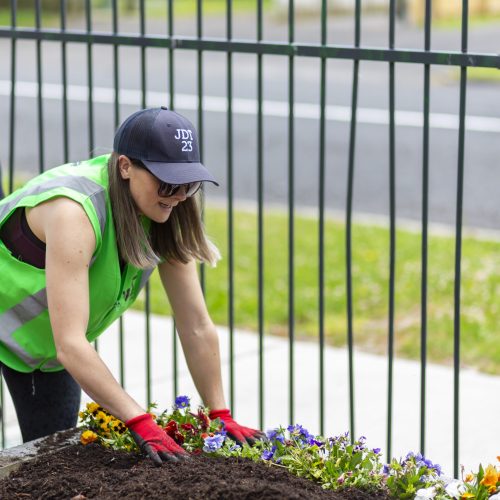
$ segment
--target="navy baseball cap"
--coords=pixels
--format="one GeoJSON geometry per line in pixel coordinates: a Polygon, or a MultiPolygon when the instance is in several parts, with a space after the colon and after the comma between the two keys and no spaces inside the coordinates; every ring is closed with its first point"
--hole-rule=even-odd
{"type": "Polygon", "coordinates": [[[184,184],[199,181],[209,181],[218,186],[216,180],[200,161],[197,133],[191,122],[181,115],[163,106],[159,108],[144,109],[134,113],[123,122],[115,134],[113,148],[116,153],[125,155],[141,161],[153,175],[162,181],[171,184],[184,184]]]}

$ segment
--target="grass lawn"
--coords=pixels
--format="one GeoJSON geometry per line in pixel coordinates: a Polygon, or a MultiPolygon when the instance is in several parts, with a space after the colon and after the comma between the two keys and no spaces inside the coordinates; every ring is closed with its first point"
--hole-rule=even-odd
{"type": "MultiPolygon", "coordinates": [[[[167,16],[168,4],[166,0],[146,0],[145,5],[145,15],[147,19],[163,18],[167,16]]],[[[197,0],[173,1],[174,19],[180,17],[196,16],[198,11],[197,0]]],[[[202,0],[202,15],[225,15],[227,11],[227,0],[202,0]]],[[[42,27],[51,28],[58,28],[60,24],[60,16],[59,7],[55,10],[44,7],[42,1],[41,21],[42,27]]],[[[16,26],[21,27],[35,27],[35,8],[17,8],[16,13],[16,26]]],[[[232,0],[232,12],[236,14],[241,13],[257,13],[257,0],[232,0]]],[[[91,0],[93,19],[103,15],[109,16],[111,9],[111,1],[103,0],[91,0]]],[[[120,16],[132,16],[137,17],[139,13],[139,1],[117,3],[120,16]],[[133,7],[127,9],[127,4],[133,7]]],[[[11,24],[11,12],[10,8],[0,9],[0,25],[7,26],[11,24]]],[[[68,18],[85,16],[85,8],[82,1],[82,5],[78,14],[70,10],[67,14],[68,18]]],[[[272,0],[263,0],[263,8],[267,10],[272,7],[272,0]]]]}
{"type": "MultiPolygon", "coordinates": [[[[500,374],[500,345],[497,326],[500,316],[500,243],[463,238],[461,301],[461,360],[464,365],[490,373],[500,374]]],[[[353,319],[355,346],[368,351],[383,354],[387,352],[389,279],[389,232],[386,228],[355,224],[353,228],[353,319]]],[[[450,364],[453,358],[454,280],[454,241],[452,237],[431,235],[429,239],[428,282],[428,356],[430,360],[450,364]]],[[[396,240],[395,329],[395,349],[398,355],[416,360],[420,355],[421,309],[420,305],[421,271],[421,235],[405,230],[398,230],[396,240]]],[[[288,219],[285,213],[267,212],[264,219],[264,275],[265,333],[284,336],[288,335],[288,219]]],[[[297,215],[295,221],[295,333],[297,337],[318,341],[318,222],[312,218],[297,215]]],[[[240,211],[234,214],[234,316],[236,326],[254,330],[258,329],[257,217],[255,213],[240,211]]],[[[346,297],[345,224],[329,219],[325,225],[325,333],[328,344],[339,346],[346,345],[346,297]]],[[[223,259],[216,268],[206,268],[206,286],[208,307],[215,322],[222,325],[227,324],[228,302],[227,215],[224,209],[207,207],[206,222],[208,232],[221,250],[223,259]]],[[[156,272],[151,281],[152,312],[162,314],[171,313],[156,272]]],[[[140,299],[136,307],[144,307],[140,299]]]]}

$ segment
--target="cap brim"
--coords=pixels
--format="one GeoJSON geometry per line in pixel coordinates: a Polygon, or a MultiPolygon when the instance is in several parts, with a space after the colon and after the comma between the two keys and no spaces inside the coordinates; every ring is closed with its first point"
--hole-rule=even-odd
{"type": "Polygon", "coordinates": [[[171,184],[184,184],[198,181],[211,182],[217,186],[220,186],[211,173],[199,162],[167,163],[157,162],[142,160],[144,164],[152,174],[162,181],[171,184]]]}

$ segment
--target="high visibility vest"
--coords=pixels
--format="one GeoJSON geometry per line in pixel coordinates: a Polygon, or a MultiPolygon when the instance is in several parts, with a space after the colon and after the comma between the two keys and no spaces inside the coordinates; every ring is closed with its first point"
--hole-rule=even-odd
{"type": "MultiPolygon", "coordinates": [[[[23,187],[0,201],[0,227],[17,207],[33,207],[50,199],[63,196],[78,202],[85,211],[94,229],[96,246],[89,268],[89,318],[86,336],[89,342],[95,339],[132,304],[153,270],[141,270],[127,263],[121,271],[109,196],[107,165],[109,154],[83,162],[63,165],[47,171],[31,180],[23,187]]],[[[30,372],[36,369],[49,372],[64,369],[56,357],[56,351],[48,312],[45,270],[37,268],[15,258],[0,239],[0,361],[15,370],[22,372],[30,372]]]]}

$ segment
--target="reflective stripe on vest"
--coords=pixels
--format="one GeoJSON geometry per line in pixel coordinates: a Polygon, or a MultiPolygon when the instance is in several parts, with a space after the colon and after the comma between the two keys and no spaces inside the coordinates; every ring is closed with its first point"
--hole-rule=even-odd
{"type": "Polygon", "coordinates": [[[35,294],[27,297],[21,302],[0,315],[0,339],[4,344],[30,367],[35,368],[44,358],[34,359],[25,351],[24,351],[16,341],[12,339],[13,333],[24,324],[32,320],[48,308],[46,290],[45,288],[35,294]]]}
{"type": "Polygon", "coordinates": [[[144,287],[149,278],[153,272],[155,268],[151,268],[149,269],[144,269],[144,272],[143,270],[142,274],[139,287],[139,292],[144,287]]]}
{"type": "Polygon", "coordinates": [[[104,234],[106,219],[106,210],[105,191],[102,186],[85,177],[75,176],[64,176],[49,180],[27,188],[18,195],[0,207],[0,221],[18,204],[19,200],[28,196],[37,195],[48,191],[55,188],[63,187],[67,187],[83,194],[89,196],[97,214],[101,230],[101,234],[104,234]]]}

